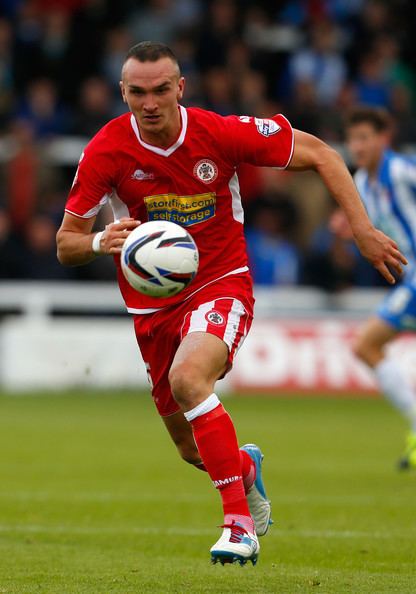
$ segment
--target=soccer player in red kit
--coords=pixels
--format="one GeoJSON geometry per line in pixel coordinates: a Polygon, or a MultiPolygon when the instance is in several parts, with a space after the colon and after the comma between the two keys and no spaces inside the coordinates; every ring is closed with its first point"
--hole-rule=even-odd
{"type": "Polygon", "coordinates": [[[137,340],[148,371],[154,402],[183,459],[207,472],[221,495],[224,514],[223,534],[210,550],[213,562],[256,561],[259,550],[258,536],[266,533],[270,519],[270,504],[266,496],[261,474],[262,452],[252,443],[239,449],[233,422],[214,392],[215,382],[227,372],[251,325],[253,310],[252,284],[248,268],[243,229],[243,216],[236,168],[239,163],[293,170],[315,169],[347,215],[360,250],[390,282],[395,282],[389,267],[399,273],[405,260],[392,240],[373,227],[367,216],[344,162],[336,152],[315,137],[293,129],[282,114],[265,120],[250,116],[223,117],[199,108],[185,108],[180,105],[185,85],[175,55],[164,44],[142,41],[128,52],[122,70],[121,92],[130,112],[111,121],[91,140],[81,157],[57,239],[59,260],[66,265],[82,265],[102,254],[114,255],[118,271],[118,282],[128,310],[133,316],[137,340]],[[136,292],[128,285],[121,272],[119,258],[124,240],[135,227],[148,220],[169,220],[184,226],[194,238],[200,254],[200,269],[194,281],[178,295],[166,298],[152,298],[136,292]],[[97,234],[93,232],[95,217],[105,203],[111,204],[115,221],[97,234]]]}

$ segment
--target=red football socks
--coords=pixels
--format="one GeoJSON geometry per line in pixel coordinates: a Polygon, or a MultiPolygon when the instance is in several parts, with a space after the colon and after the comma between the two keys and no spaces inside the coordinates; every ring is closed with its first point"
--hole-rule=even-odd
{"type": "Polygon", "coordinates": [[[253,484],[255,480],[256,476],[256,468],[253,460],[245,450],[239,450],[240,454],[240,459],[242,472],[243,482],[245,490],[246,494],[250,488],[253,484]]]}
{"type": "MultiPolygon", "coordinates": [[[[256,468],[254,463],[252,459],[246,451],[239,449],[240,457],[241,471],[245,492],[246,494],[254,482],[256,475],[256,468]]],[[[195,468],[196,468],[202,471],[207,472],[205,465],[202,462],[198,464],[194,464],[195,468]]]]}
{"type": "MultiPolygon", "coordinates": [[[[246,529],[253,531],[252,522],[246,499],[244,486],[242,478],[242,464],[234,426],[230,417],[220,403],[215,409],[194,418],[191,422],[196,443],[204,465],[215,486],[220,492],[222,499],[224,514],[228,521],[234,517],[238,522],[242,519],[246,529]]],[[[248,464],[245,456],[243,456],[243,466],[248,464]]]]}

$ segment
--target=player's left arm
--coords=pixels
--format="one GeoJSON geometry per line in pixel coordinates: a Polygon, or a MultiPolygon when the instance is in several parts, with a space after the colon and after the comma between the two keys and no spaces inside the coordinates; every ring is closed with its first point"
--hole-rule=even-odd
{"type": "Polygon", "coordinates": [[[296,171],[315,170],[320,176],[328,190],[343,210],[351,227],[354,239],[360,251],[386,279],[389,283],[394,284],[395,280],[389,268],[397,273],[402,275],[402,264],[407,264],[405,257],[401,254],[396,243],[390,238],[374,227],[369,218],[356,188],[354,182],[342,157],[331,147],[316,137],[298,130],[294,130],[295,143],[292,158],[286,169],[296,171]]]}

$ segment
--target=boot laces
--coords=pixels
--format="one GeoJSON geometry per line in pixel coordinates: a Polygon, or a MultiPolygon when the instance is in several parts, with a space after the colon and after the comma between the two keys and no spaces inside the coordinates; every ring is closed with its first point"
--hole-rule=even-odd
{"type": "Polygon", "coordinates": [[[229,528],[231,531],[229,541],[233,543],[240,543],[244,537],[247,533],[247,531],[239,524],[234,521],[230,524],[226,524],[219,526],[222,528],[229,528]]]}

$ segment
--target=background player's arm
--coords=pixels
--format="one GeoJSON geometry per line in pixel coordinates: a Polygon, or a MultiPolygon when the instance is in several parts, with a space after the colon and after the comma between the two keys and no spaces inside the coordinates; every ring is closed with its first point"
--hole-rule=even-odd
{"type": "MultiPolygon", "coordinates": [[[[98,253],[93,251],[92,243],[96,232],[92,232],[95,220],[95,217],[86,219],[65,213],[61,226],[57,233],[57,256],[60,263],[69,266],[76,266],[86,264],[96,258],[98,253]]],[[[123,218],[119,221],[107,225],[101,237],[99,254],[104,254],[113,255],[121,253],[122,246],[126,238],[133,229],[137,227],[140,223],[130,218],[123,218]]]]}
{"type": "Polygon", "coordinates": [[[291,161],[287,169],[297,171],[313,169],[317,171],[331,194],[339,204],[346,216],[350,225],[354,239],[361,252],[386,279],[389,283],[395,283],[394,278],[388,267],[400,274],[402,273],[401,264],[407,264],[406,260],[399,250],[396,243],[373,226],[358,193],[353,180],[344,161],[338,153],[324,142],[313,136],[298,130],[294,130],[295,138],[295,146],[291,161]]]}

